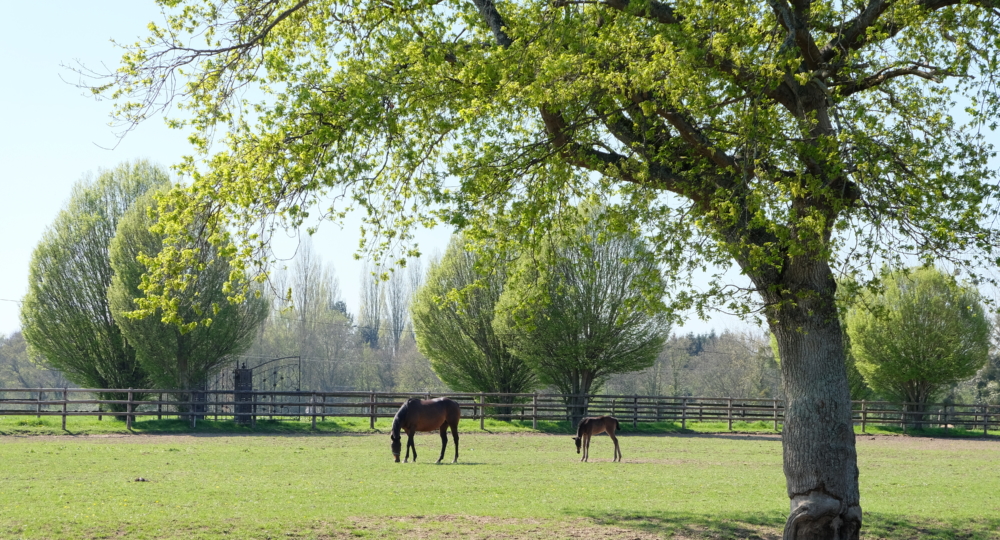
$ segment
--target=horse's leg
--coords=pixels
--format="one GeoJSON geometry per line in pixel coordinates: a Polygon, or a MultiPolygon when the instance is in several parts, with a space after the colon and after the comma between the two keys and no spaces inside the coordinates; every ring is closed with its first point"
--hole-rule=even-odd
{"type": "Polygon", "coordinates": [[[455,449],[455,457],[453,463],[457,463],[459,451],[458,444],[459,446],[459,437],[457,429],[457,421],[451,424],[451,429],[454,441],[455,449]]]}
{"type": "Polygon", "coordinates": [[[447,444],[447,424],[443,424],[440,429],[440,434],[442,442],[441,454],[437,463],[441,463],[443,459],[445,452],[447,444]]]}
{"type": "Polygon", "coordinates": [[[585,433],[584,435],[583,462],[589,462],[589,447],[591,440],[591,433],[585,433]]]}
{"type": "Polygon", "coordinates": [[[613,461],[619,461],[620,463],[621,457],[621,453],[617,437],[615,435],[613,432],[609,431],[608,434],[614,443],[614,447],[615,457],[613,461]]]}
{"type": "Polygon", "coordinates": [[[408,437],[407,448],[406,459],[404,463],[408,462],[409,458],[410,451],[411,447],[413,451],[413,459],[415,463],[417,457],[417,453],[415,448],[414,439],[414,432],[407,432],[408,437]]]}

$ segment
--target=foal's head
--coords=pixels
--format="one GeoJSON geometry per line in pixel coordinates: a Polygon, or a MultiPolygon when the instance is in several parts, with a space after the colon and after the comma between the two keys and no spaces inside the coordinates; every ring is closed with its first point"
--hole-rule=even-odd
{"type": "Polygon", "coordinates": [[[391,451],[395,459],[395,463],[400,461],[399,457],[401,450],[401,436],[399,432],[394,432],[390,434],[391,444],[391,451]]]}
{"type": "Polygon", "coordinates": [[[576,445],[577,453],[581,453],[581,447],[582,437],[573,437],[573,441],[574,440],[576,445]]]}

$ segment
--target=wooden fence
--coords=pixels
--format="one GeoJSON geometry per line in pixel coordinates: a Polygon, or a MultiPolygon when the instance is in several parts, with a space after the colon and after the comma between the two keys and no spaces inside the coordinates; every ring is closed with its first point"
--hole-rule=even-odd
{"type": "MultiPolygon", "coordinates": [[[[125,418],[129,429],[135,417],[179,417],[190,421],[194,427],[199,419],[220,418],[253,423],[260,419],[308,419],[314,424],[329,417],[369,417],[372,428],[377,418],[392,418],[402,402],[411,397],[449,397],[461,403],[463,418],[478,419],[483,429],[485,418],[530,421],[536,429],[538,421],[564,421],[568,419],[566,402],[571,398],[585,401],[588,415],[614,415],[624,424],[637,427],[639,423],[674,422],[685,428],[689,422],[723,422],[731,432],[735,422],[767,422],[777,431],[784,417],[784,404],[782,399],[765,399],[606,395],[574,396],[555,394],[441,393],[349,392],[259,392],[207,391],[199,392],[157,389],[82,389],[66,388],[0,389],[0,416],[60,416],[64,430],[67,417],[112,415],[125,418]],[[98,399],[99,395],[117,394],[122,399],[98,399]]],[[[852,408],[854,421],[865,431],[868,425],[911,427],[959,427],[969,430],[1000,430],[1000,405],[925,404],[921,412],[914,405],[876,401],[855,401],[852,408]]]]}

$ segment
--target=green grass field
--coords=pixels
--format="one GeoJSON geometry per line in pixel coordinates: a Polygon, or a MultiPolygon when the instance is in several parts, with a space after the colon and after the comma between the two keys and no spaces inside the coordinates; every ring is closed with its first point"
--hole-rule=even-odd
{"type": "MultiPolygon", "coordinates": [[[[594,439],[590,464],[581,464],[567,435],[529,433],[519,426],[506,433],[481,433],[477,422],[462,426],[460,464],[434,465],[441,445],[437,434],[418,434],[419,462],[393,464],[387,434],[277,432],[235,435],[210,432],[176,436],[163,427],[153,435],[0,436],[0,538],[170,538],[512,538],[779,538],[787,509],[779,439],[769,435],[626,434],[621,437],[624,463],[611,463],[611,443],[605,436],[594,439]]],[[[1000,538],[1000,441],[862,436],[858,444],[866,538],[1000,538]]]]}
{"type": "MultiPolygon", "coordinates": [[[[130,431],[124,422],[107,415],[100,422],[96,417],[84,416],[68,418],[66,431],[62,429],[61,416],[0,416],[0,435],[85,435],[108,434],[311,434],[353,433],[367,434],[372,432],[368,418],[349,417],[327,417],[322,421],[317,420],[315,430],[308,419],[267,420],[262,418],[254,427],[234,424],[231,420],[210,420],[198,421],[192,430],[189,421],[173,418],[157,420],[150,416],[138,416],[130,431]]],[[[657,434],[730,433],[727,422],[691,422],[682,429],[680,423],[671,422],[639,423],[635,429],[627,422],[620,424],[624,433],[657,434]]],[[[540,421],[534,430],[530,421],[507,422],[487,419],[484,427],[487,432],[523,432],[559,434],[576,433],[570,422],[540,421]]],[[[921,430],[906,429],[896,426],[878,426],[869,424],[865,433],[879,435],[912,435],[928,437],[979,438],[983,436],[982,430],[928,428],[921,430]]],[[[734,420],[732,433],[780,433],[781,424],[776,432],[771,421],[744,422],[734,420]]],[[[467,419],[461,421],[460,428],[463,432],[480,432],[480,421],[467,419]]],[[[380,418],[375,425],[375,431],[388,431],[392,419],[380,418]]],[[[990,431],[989,436],[1000,436],[1000,432],[990,431]]],[[[855,433],[862,434],[860,426],[855,426],[855,433]]]]}

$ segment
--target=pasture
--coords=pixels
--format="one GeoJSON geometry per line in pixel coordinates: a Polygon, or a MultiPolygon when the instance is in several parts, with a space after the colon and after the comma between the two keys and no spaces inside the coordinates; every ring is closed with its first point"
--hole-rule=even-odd
{"type": "MultiPolygon", "coordinates": [[[[0,436],[0,539],[99,538],[173,539],[226,538],[467,538],[471,539],[586,538],[779,538],[787,507],[781,465],[780,440],[772,435],[621,435],[623,463],[611,463],[612,448],[607,436],[594,437],[590,464],[580,464],[570,436],[532,433],[485,433],[463,429],[459,464],[434,465],[441,444],[437,434],[419,434],[416,443],[421,458],[416,464],[393,464],[387,434],[189,435],[0,436]]],[[[861,436],[858,443],[866,538],[1000,538],[1000,442],[979,440],[861,436]]]]}

